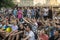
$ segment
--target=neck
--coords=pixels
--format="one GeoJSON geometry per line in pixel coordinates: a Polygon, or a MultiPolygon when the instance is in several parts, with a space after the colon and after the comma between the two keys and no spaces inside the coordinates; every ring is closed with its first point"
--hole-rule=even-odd
{"type": "Polygon", "coordinates": [[[58,37],[58,35],[55,35],[55,37],[58,37]]]}
{"type": "Polygon", "coordinates": [[[31,30],[27,31],[30,32],[30,31],[31,30]]]}

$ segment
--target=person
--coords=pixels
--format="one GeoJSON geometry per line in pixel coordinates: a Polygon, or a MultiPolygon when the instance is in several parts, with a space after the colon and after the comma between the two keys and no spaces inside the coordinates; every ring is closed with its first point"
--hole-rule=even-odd
{"type": "Polygon", "coordinates": [[[33,32],[34,32],[35,38],[35,39],[39,38],[37,36],[37,31],[38,25],[36,19],[32,19],[32,20],[29,18],[26,19],[28,20],[24,19],[25,23],[26,22],[31,25],[29,26],[31,27],[33,32]]]}
{"type": "Polygon", "coordinates": [[[51,19],[52,19],[53,15],[52,13],[52,9],[50,8],[48,11],[48,18],[51,19]]]}
{"type": "Polygon", "coordinates": [[[57,30],[55,31],[53,36],[48,39],[50,40],[58,40],[59,38],[59,31],[57,30]]]}
{"type": "Polygon", "coordinates": [[[9,36],[8,40],[14,40],[15,35],[18,31],[18,25],[17,27],[16,23],[15,23],[11,25],[12,30],[9,34],[9,36]]]}
{"type": "Polygon", "coordinates": [[[29,7],[27,10],[27,17],[30,18],[31,18],[31,9],[29,7]]]}
{"type": "Polygon", "coordinates": [[[13,24],[11,28],[12,28],[12,31],[14,31],[18,29],[18,26],[15,24],[13,24]]]}
{"type": "Polygon", "coordinates": [[[39,12],[36,6],[35,11],[35,18],[38,19],[39,17],[39,12]]]}
{"type": "Polygon", "coordinates": [[[22,39],[25,40],[35,40],[35,37],[33,36],[35,36],[32,30],[31,29],[31,28],[28,24],[25,29],[26,31],[26,38],[22,39]]]}
{"type": "Polygon", "coordinates": [[[22,9],[20,8],[18,8],[18,15],[17,13],[18,17],[18,20],[21,21],[23,16],[22,9]]]}
{"type": "MultiPolygon", "coordinates": [[[[9,28],[10,26],[8,22],[3,22],[4,24],[3,23],[0,31],[0,37],[3,37],[4,40],[8,35],[9,34],[7,30],[8,26],[9,28]]],[[[7,38],[6,40],[8,40],[7,38]]]]}
{"type": "Polygon", "coordinates": [[[43,14],[44,19],[46,20],[48,17],[48,8],[43,8],[44,13],[43,14]]]}
{"type": "Polygon", "coordinates": [[[17,20],[15,16],[11,16],[10,19],[10,24],[16,23],[17,21],[17,20]]]}
{"type": "Polygon", "coordinates": [[[27,17],[27,9],[28,8],[24,7],[24,11],[23,14],[24,12],[24,17],[27,17]]]}
{"type": "Polygon", "coordinates": [[[8,21],[6,23],[5,21],[4,27],[3,25],[2,29],[5,30],[9,27],[10,27],[10,25],[8,21]]]}
{"type": "Polygon", "coordinates": [[[39,36],[38,34],[38,39],[41,40],[48,40],[49,38],[47,34],[46,35],[44,30],[43,28],[40,32],[39,36]]]}
{"type": "Polygon", "coordinates": [[[13,11],[13,14],[16,18],[17,16],[17,11],[16,7],[13,11]]]}
{"type": "Polygon", "coordinates": [[[19,40],[21,40],[22,39],[24,34],[24,29],[25,31],[23,24],[20,24],[18,29],[18,33],[16,34],[19,34],[19,40]]]}
{"type": "Polygon", "coordinates": [[[33,7],[32,7],[31,11],[32,15],[31,13],[31,18],[34,18],[35,16],[35,11],[33,7]]]}
{"type": "Polygon", "coordinates": [[[0,30],[2,27],[2,21],[0,21],[0,30]]]}
{"type": "Polygon", "coordinates": [[[38,23],[37,23],[36,19],[32,19],[32,25],[33,23],[32,28],[32,29],[34,33],[36,32],[38,27],[38,23]]]}

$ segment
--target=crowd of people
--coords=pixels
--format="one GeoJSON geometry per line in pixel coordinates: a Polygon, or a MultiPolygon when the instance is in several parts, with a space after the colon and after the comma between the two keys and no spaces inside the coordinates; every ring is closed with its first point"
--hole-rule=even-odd
{"type": "Polygon", "coordinates": [[[60,21],[57,17],[59,14],[60,12],[54,12],[53,11],[51,8],[47,7],[42,8],[38,7],[17,7],[19,8],[10,9],[12,8],[9,9],[7,8],[4,10],[5,9],[1,10],[3,12],[0,12],[0,40],[60,40],[60,21]],[[55,13],[59,13],[57,14],[55,13]]]}

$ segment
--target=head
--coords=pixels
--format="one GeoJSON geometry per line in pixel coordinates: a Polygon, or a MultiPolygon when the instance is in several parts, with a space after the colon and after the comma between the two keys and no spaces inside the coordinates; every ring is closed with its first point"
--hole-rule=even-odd
{"type": "Polygon", "coordinates": [[[16,8],[15,9],[16,11],[16,8]]]}
{"type": "Polygon", "coordinates": [[[58,36],[59,35],[59,31],[57,29],[54,33],[55,36],[58,36]]]}
{"type": "Polygon", "coordinates": [[[27,25],[25,29],[28,33],[31,29],[30,25],[27,25]]]}
{"type": "Polygon", "coordinates": [[[8,25],[9,23],[10,22],[6,21],[5,24],[8,25]]]}
{"type": "Polygon", "coordinates": [[[18,9],[19,10],[20,10],[19,6],[18,9]]]}
{"type": "Polygon", "coordinates": [[[16,21],[15,23],[14,21],[13,25],[17,25],[16,21]]]}
{"type": "Polygon", "coordinates": [[[5,25],[5,23],[6,22],[2,21],[2,25],[5,25]]]}
{"type": "Polygon", "coordinates": [[[37,21],[35,18],[31,20],[34,22],[38,22],[37,21]]]}
{"type": "Polygon", "coordinates": [[[23,24],[20,24],[19,26],[22,30],[24,28],[23,24]]]}
{"type": "Polygon", "coordinates": [[[40,36],[41,35],[45,34],[45,32],[43,28],[40,32],[40,36]]]}

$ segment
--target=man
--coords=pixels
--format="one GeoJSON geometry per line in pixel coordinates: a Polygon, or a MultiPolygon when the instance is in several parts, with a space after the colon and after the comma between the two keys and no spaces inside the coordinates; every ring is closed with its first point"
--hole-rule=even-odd
{"type": "Polygon", "coordinates": [[[18,31],[18,27],[15,22],[13,25],[11,25],[12,30],[9,34],[9,39],[7,40],[14,40],[15,36],[18,31]]]}
{"type": "Polygon", "coordinates": [[[17,16],[17,11],[16,7],[13,11],[13,14],[16,18],[17,16]]]}
{"type": "Polygon", "coordinates": [[[30,18],[31,18],[31,9],[29,7],[27,10],[27,17],[30,18]]]}
{"type": "Polygon", "coordinates": [[[57,29],[54,33],[54,36],[50,37],[49,40],[58,40],[59,38],[59,31],[57,29]]]}
{"type": "Polygon", "coordinates": [[[48,8],[43,8],[44,13],[43,14],[44,19],[46,20],[48,17],[48,8]]]}
{"type": "Polygon", "coordinates": [[[48,15],[49,19],[52,19],[53,15],[52,13],[52,9],[50,8],[48,11],[48,15]]]}
{"type": "Polygon", "coordinates": [[[28,26],[26,26],[26,30],[27,34],[26,32],[26,38],[22,39],[25,40],[35,40],[35,37],[33,36],[35,36],[33,32],[32,30],[31,32],[31,28],[28,24],[28,26]]]}
{"type": "Polygon", "coordinates": [[[31,11],[32,15],[31,13],[31,18],[34,18],[35,16],[35,11],[33,7],[32,7],[31,11]]]}
{"type": "Polygon", "coordinates": [[[24,12],[24,17],[28,16],[27,15],[27,8],[25,6],[24,10],[23,14],[24,12]]]}

